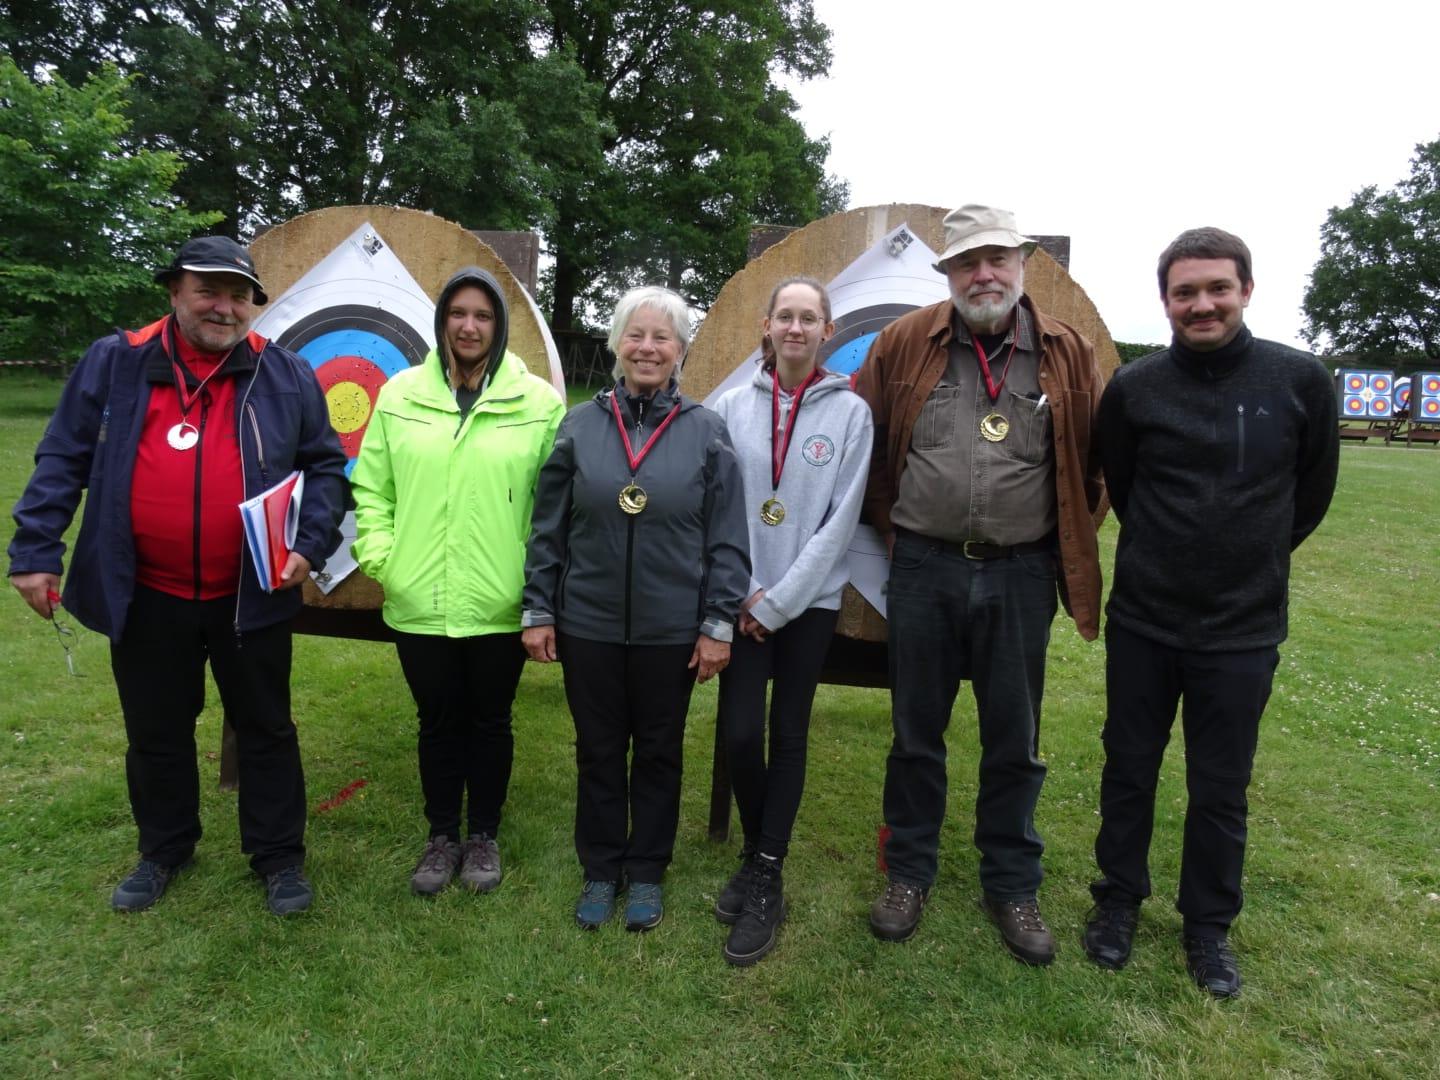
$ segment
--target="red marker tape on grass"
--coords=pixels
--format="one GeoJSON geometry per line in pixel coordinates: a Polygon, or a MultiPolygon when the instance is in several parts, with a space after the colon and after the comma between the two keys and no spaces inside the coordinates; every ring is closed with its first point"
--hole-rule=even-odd
{"type": "Polygon", "coordinates": [[[334,809],[350,799],[355,793],[367,785],[367,781],[363,777],[349,783],[333,796],[319,804],[316,809],[316,813],[322,813],[334,809]]]}

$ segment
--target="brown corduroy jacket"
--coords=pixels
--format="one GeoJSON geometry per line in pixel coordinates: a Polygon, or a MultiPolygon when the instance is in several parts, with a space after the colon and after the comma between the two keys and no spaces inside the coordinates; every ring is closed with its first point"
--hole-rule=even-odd
{"type": "MultiPolygon", "coordinates": [[[[1092,344],[1073,328],[1036,310],[1027,296],[1020,301],[1031,311],[1040,342],[1039,379],[1052,413],[1060,570],[1058,577],[1060,598],[1083,638],[1093,640],[1098,636],[1101,582],[1096,530],[1103,517],[1103,475],[1092,431],[1103,385],[1092,344]]],[[[871,407],[875,428],[875,441],[862,517],[888,537],[893,531],[889,513],[896,500],[914,426],[923,406],[946,369],[954,308],[949,299],[903,315],[883,330],[876,339],[857,375],[856,390],[871,407]]]]}

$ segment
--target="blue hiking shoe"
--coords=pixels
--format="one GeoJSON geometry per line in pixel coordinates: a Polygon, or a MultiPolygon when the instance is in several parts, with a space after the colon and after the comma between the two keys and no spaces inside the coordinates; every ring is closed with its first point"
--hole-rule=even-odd
{"type": "Polygon", "coordinates": [[[313,889],[298,864],[277,870],[265,876],[268,909],[275,915],[282,916],[301,913],[309,908],[313,900],[313,889]]]}
{"type": "Polygon", "coordinates": [[[618,888],[618,883],[614,881],[604,881],[586,880],[575,908],[575,918],[578,926],[587,930],[596,930],[613,916],[618,888]]]}
{"type": "Polygon", "coordinates": [[[170,867],[142,858],[132,872],[115,887],[111,900],[113,911],[129,913],[139,912],[152,906],[163,896],[172,878],[183,867],[170,867]]]}
{"type": "Polygon", "coordinates": [[[631,882],[629,890],[629,897],[625,913],[626,929],[630,931],[647,931],[660,924],[663,918],[662,888],[659,884],[631,882]]]}

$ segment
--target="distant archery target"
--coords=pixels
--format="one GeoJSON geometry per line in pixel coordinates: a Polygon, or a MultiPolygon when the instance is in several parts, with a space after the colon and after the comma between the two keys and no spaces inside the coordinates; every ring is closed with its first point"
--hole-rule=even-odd
{"type": "Polygon", "coordinates": [[[1412,391],[1413,397],[1412,420],[1425,422],[1440,422],[1440,372],[1419,372],[1412,377],[1412,391]]]}
{"type": "Polygon", "coordinates": [[[1351,418],[1367,418],[1376,419],[1389,417],[1393,410],[1394,379],[1392,372],[1360,371],[1346,371],[1341,373],[1341,394],[1340,411],[1343,416],[1351,418]]]}
{"type": "Polygon", "coordinates": [[[1410,403],[1412,379],[1408,376],[1403,376],[1396,379],[1392,395],[1394,412],[1399,412],[1408,408],[1410,403]]]}
{"type": "Polygon", "coordinates": [[[423,363],[429,345],[406,319],[377,307],[360,305],[335,305],[307,315],[290,326],[278,339],[277,343],[298,353],[312,365],[325,396],[331,419],[347,457],[347,475],[352,471],[380,389],[386,380],[405,368],[423,363]]]}

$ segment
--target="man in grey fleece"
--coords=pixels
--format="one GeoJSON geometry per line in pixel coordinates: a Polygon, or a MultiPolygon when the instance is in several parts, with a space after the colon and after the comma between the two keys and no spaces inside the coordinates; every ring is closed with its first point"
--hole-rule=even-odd
{"type": "Polygon", "coordinates": [[[1200,986],[1219,998],[1236,996],[1242,981],[1226,935],[1241,907],[1248,785],[1262,716],[1287,628],[1286,612],[1290,554],[1321,522],[1331,500],[1339,462],[1336,405],[1330,375],[1313,356],[1252,336],[1242,319],[1253,289],[1249,250],[1239,238],[1215,228],[1183,232],[1160,256],[1159,291],[1175,336],[1169,348],[1136,361],[1115,373],[1101,400],[1098,431],[1107,488],[1121,526],[1107,620],[1107,711],[1096,857],[1101,872],[1084,936],[1085,951],[1100,966],[1120,969],[1129,958],[1140,902],[1151,892],[1147,866],[1158,774],[1177,706],[1182,697],[1188,795],[1179,894],[1188,971],[1200,986]]]}

